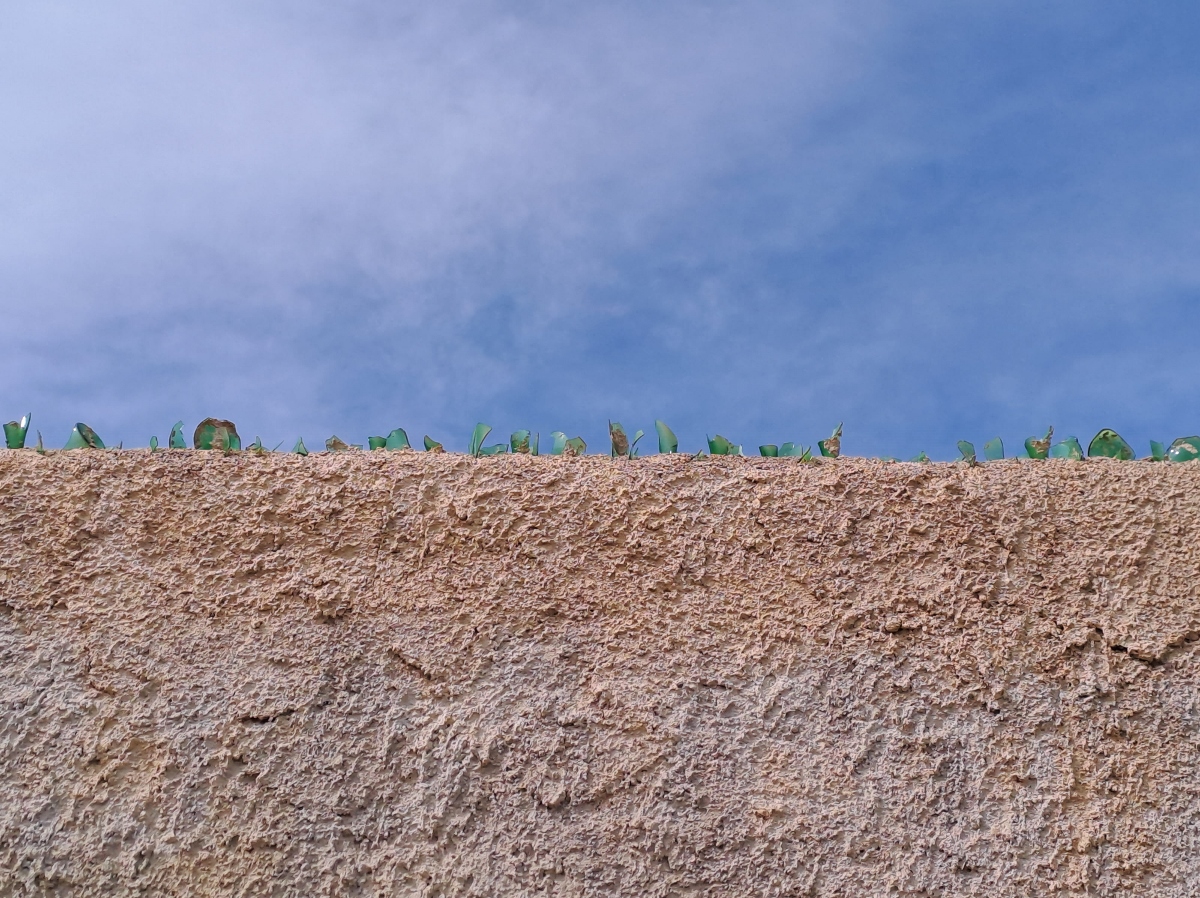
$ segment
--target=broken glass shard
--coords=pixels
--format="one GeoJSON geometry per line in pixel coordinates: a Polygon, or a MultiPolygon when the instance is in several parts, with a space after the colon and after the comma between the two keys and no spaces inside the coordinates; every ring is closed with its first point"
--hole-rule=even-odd
{"type": "Polygon", "coordinates": [[[1135,458],[1135,453],[1131,446],[1113,430],[1105,428],[1098,432],[1089,445],[1087,453],[1089,457],[1103,457],[1124,460],[1131,460],[1135,458]]]}
{"type": "Polygon", "coordinates": [[[362,444],[348,444],[335,435],[333,435],[325,441],[326,450],[332,452],[337,452],[355,450],[362,450],[362,444]]]}
{"type": "Polygon", "coordinates": [[[611,448],[610,453],[613,458],[623,457],[628,457],[630,450],[630,443],[627,435],[621,424],[610,420],[609,425],[611,448]]]}
{"type": "Polygon", "coordinates": [[[1195,460],[1200,457],[1200,436],[1190,436],[1176,439],[1171,445],[1167,454],[1169,460],[1173,462],[1186,462],[1195,460]]]}
{"type": "Polygon", "coordinates": [[[237,433],[235,425],[229,421],[210,417],[203,420],[197,427],[194,433],[193,444],[195,449],[230,451],[241,449],[241,440],[237,433]]]}
{"type": "Polygon", "coordinates": [[[469,454],[473,457],[479,457],[483,446],[483,442],[492,429],[489,425],[482,423],[478,423],[475,427],[472,434],[469,445],[469,454]]]}
{"type": "Polygon", "coordinates": [[[842,436],[843,428],[842,422],[837,427],[829,438],[818,442],[818,447],[822,456],[832,458],[838,458],[840,455],[840,440],[842,436]]]}
{"type": "Polygon", "coordinates": [[[64,448],[69,449],[89,448],[96,449],[104,449],[105,445],[93,429],[83,423],[77,423],[74,428],[68,441],[64,448]]]}
{"type": "Polygon", "coordinates": [[[9,422],[4,425],[4,430],[6,445],[8,449],[22,449],[25,445],[27,432],[31,418],[31,413],[24,416],[19,422],[15,421],[9,422]]]}
{"type": "Polygon", "coordinates": [[[672,430],[662,420],[655,420],[655,427],[659,443],[659,452],[663,454],[669,454],[678,452],[678,440],[672,430]]]}
{"type": "Polygon", "coordinates": [[[1034,459],[1045,459],[1048,457],[1053,435],[1053,427],[1049,427],[1047,432],[1044,437],[1039,438],[1031,437],[1027,438],[1025,442],[1025,448],[1029,458],[1034,459]]]}
{"type": "Polygon", "coordinates": [[[1076,437],[1071,436],[1051,447],[1049,454],[1049,458],[1066,459],[1079,461],[1083,459],[1084,455],[1081,445],[1076,437]]]}
{"type": "Polygon", "coordinates": [[[403,428],[395,428],[388,436],[385,442],[385,448],[389,450],[410,449],[411,447],[406,432],[403,428]]]}
{"type": "Polygon", "coordinates": [[[709,450],[711,455],[718,456],[736,455],[735,446],[726,438],[718,434],[712,438],[708,438],[709,450]]]}

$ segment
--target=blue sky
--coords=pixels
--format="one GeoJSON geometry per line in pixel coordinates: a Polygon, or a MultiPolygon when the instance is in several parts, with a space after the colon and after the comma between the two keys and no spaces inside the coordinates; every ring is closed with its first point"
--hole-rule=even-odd
{"type": "Polygon", "coordinates": [[[1200,8],[1193,4],[774,2],[571,3],[193,0],[93,3],[9,0],[0,16],[0,372],[5,420],[31,410],[50,447],[63,444],[75,420],[88,422],[109,442],[142,445],[180,418],[231,417],[247,439],[316,445],[333,432],[353,442],[398,426],[463,449],[473,425],[578,433],[603,450],[608,418],[647,429],[661,416],[693,451],[716,431],[744,444],[817,440],[843,420],[847,454],[952,457],[956,439],[1019,441],[1049,425],[1085,440],[1101,427],[1116,427],[1137,447],[1200,430],[1200,8]]]}

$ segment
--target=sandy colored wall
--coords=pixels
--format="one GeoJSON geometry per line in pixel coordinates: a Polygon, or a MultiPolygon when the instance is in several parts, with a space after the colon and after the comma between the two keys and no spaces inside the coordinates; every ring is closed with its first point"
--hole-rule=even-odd
{"type": "Polygon", "coordinates": [[[637,461],[367,453],[308,457],[84,451],[0,453],[0,895],[488,896],[1189,895],[1200,893],[1200,667],[1200,464],[1009,462],[977,466],[661,457],[637,461]]]}

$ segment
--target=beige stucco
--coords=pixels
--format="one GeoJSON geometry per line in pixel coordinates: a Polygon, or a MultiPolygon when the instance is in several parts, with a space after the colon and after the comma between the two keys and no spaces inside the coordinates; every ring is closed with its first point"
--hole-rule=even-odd
{"type": "Polygon", "coordinates": [[[303,457],[90,451],[0,453],[0,895],[600,896],[1187,895],[1200,893],[1200,465],[1061,461],[948,465],[667,457],[630,461],[367,452],[303,457]]]}

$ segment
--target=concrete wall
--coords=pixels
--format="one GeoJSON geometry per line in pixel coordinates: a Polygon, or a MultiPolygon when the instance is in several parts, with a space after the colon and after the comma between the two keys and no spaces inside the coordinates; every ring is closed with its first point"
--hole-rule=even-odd
{"type": "Polygon", "coordinates": [[[0,895],[490,896],[1191,895],[1200,891],[1200,719],[1197,648],[1200,631],[1200,464],[1008,462],[978,466],[659,457],[636,461],[366,453],[311,457],[83,451],[64,453],[0,452],[0,895]]]}

